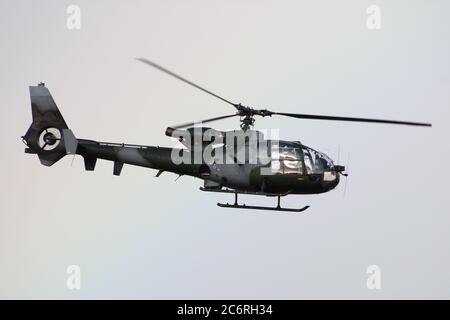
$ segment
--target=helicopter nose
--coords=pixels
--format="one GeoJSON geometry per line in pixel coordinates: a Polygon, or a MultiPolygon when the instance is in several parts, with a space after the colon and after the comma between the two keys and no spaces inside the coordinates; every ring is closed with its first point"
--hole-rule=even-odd
{"type": "Polygon", "coordinates": [[[340,175],[336,170],[336,172],[325,175],[324,173],[323,182],[323,186],[327,192],[328,191],[334,189],[339,183],[340,179],[340,175]]]}

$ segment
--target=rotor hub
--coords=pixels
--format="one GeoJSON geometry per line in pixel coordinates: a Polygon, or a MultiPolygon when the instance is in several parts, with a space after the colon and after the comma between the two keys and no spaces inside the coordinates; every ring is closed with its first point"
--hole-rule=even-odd
{"type": "Polygon", "coordinates": [[[43,138],[44,142],[51,146],[52,145],[54,145],[58,140],[56,136],[51,132],[48,132],[44,134],[43,138]]]}
{"type": "Polygon", "coordinates": [[[241,104],[237,104],[233,106],[238,110],[238,114],[241,118],[241,127],[244,131],[254,126],[255,118],[253,117],[257,115],[263,117],[268,116],[272,116],[273,112],[270,111],[265,109],[254,109],[250,107],[245,106],[241,104]]]}

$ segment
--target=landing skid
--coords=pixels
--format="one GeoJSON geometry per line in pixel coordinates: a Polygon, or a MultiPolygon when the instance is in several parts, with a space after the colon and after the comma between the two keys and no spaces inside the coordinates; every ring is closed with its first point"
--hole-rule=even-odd
{"type": "Polygon", "coordinates": [[[217,203],[218,207],[229,208],[245,209],[262,210],[274,211],[293,212],[300,212],[304,211],[309,208],[309,206],[305,206],[301,208],[284,208],[280,206],[280,199],[282,195],[277,195],[278,200],[277,205],[276,207],[256,206],[247,205],[243,204],[242,205],[238,204],[238,192],[234,192],[235,196],[235,200],[234,204],[225,203],[217,203]]]}
{"type": "Polygon", "coordinates": [[[293,212],[300,212],[304,211],[310,207],[306,206],[302,208],[283,208],[278,206],[276,207],[255,206],[245,205],[246,204],[241,205],[237,204],[231,204],[225,203],[227,204],[221,203],[217,203],[218,207],[231,208],[245,209],[262,210],[274,211],[293,212]]]}

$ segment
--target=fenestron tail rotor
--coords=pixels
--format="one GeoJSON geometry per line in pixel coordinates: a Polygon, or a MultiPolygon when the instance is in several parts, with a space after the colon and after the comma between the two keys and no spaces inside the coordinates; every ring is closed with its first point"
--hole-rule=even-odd
{"type": "Polygon", "coordinates": [[[43,150],[48,151],[55,149],[59,144],[61,139],[61,133],[59,129],[55,128],[47,128],[43,130],[39,136],[38,143],[39,147],[43,150]]]}
{"type": "Polygon", "coordinates": [[[265,117],[275,115],[283,116],[300,119],[318,120],[337,121],[355,122],[402,125],[431,127],[432,125],[428,123],[405,121],[368,118],[345,117],[340,116],[317,115],[294,113],[275,112],[265,109],[256,109],[239,104],[237,104],[183,77],[145,58],[137,58],[137,60],[142,62],[159,70],[204,92],[233,106],[237,110],[236,114],[221,116],[204,120],[204,121],[191,122],[171,127],[178,128],[194,125],[193,124],[202,122],[205,123],[224,119],[240,115],[241,127],[244,131],[252,127],[255,121],[254,116],[260,116],[265,117]]]}

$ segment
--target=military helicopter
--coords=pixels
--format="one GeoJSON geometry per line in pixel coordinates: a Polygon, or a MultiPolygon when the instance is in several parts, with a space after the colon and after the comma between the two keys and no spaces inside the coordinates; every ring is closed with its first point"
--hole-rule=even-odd
{"type": "Polygon", "coordinates": [[[124,164],[146,167],[158,170],[156,177],[166,172],[195,177],[204,180],[202,191],[234,194],[234,203],[217,203],[219,207],[230,208],[301,212],[310,207],[292,208],[281,207],[280,198],[287,195],[314,194],[327,192],[337,187],[341,176],[348,176],[345,167],[336,163],[324,153],[307,146],[298,141],[289,141],[266,139],[263,133],[253,129],[256,117],[284,116],[293,118],[304,119],[360,122],[432,127],[429,123],[319,115],[276,112],[265,109],[256,109],[240,104],[236,104],[145,58],[136,59],[196,88],[230,105],[235,109],[234,113],[194,122],[185,123],[167,128],[165,134],[178,140],[183,145],[178,148],[112,143],[76,138],[67,125],[51,95],[44,83],[29,87],[31,96],[32,124],[22,139],[26,146],[25,153],[36,154],[43,165],[50,166],[66,155],[81,155],[84,159],[85,170],[94,171],[97,159],[113,161],[113,174],[119,176],[124,164]],[[278,198],[277,205],[273,207],[238,204],[238,194],[247,194],[278,198]],[[224,132],[195,124],[203,124],[232,117],[239,117],[240,129],[224,132]],[[205,153],[208,149],[209,158],[205,159],[205,153]],[[251,152],[259,149],[265,152],[251,152]]]}

